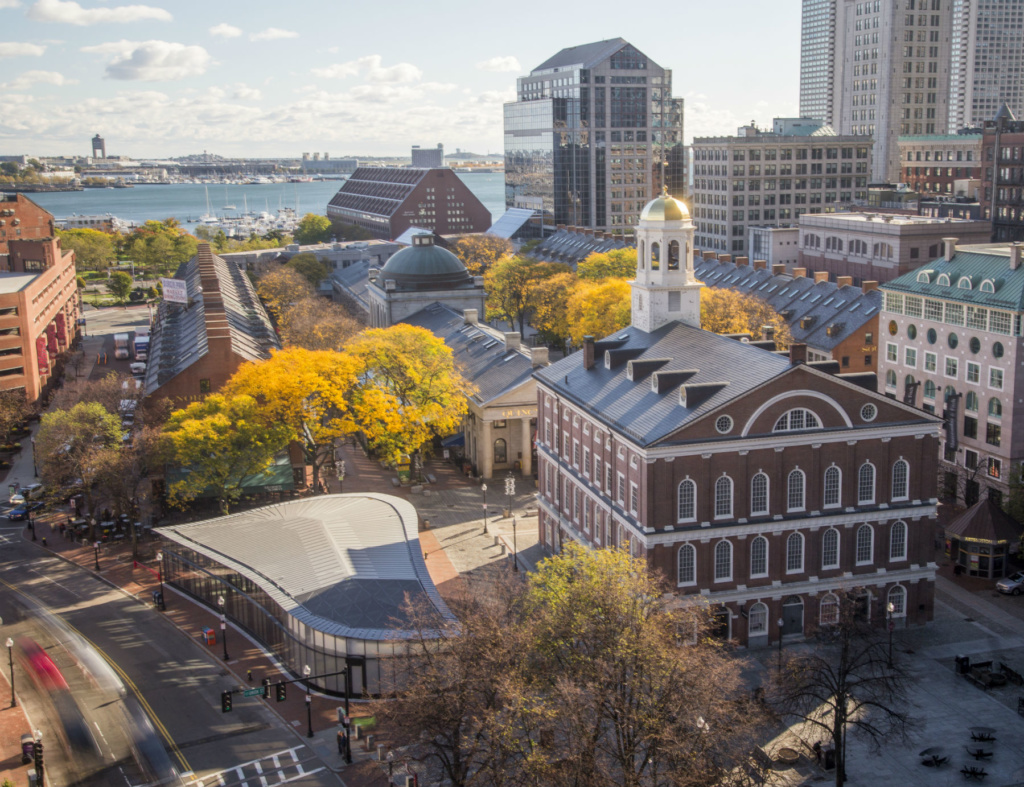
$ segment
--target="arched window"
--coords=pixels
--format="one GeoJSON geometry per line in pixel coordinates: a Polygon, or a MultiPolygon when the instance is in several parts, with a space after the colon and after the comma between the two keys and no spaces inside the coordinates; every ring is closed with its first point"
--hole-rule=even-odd
{"type": "Polygon", "coordinates": [[[990,280],[985,280],[981,282],[980,288],[981,292],[988,293],[994,293],[995,291],[994,283],[990,280]]]}
{"type": "Polygon", "coordinates": [[[751,516],[767,515],[769,512],[769,480],[767,475],[763,472],[759,472],[751,479],[751,516]]]}
{"type": "Polygon", "coordinates": [[[788,476],[787,489],[787,511],[800,511],[804,510],[805,504],[805,477],[804,472],[798,469],[794,469],[788,476]]]}
{"type": "Polygon", "coordinates": [[[749,613],[748,624],[748,636],[767,635],[768,611],[767,606],[761,602],[757,602],[751,606],[749,613]]]}
{"type": "Polygon", "coordinates": [[[660,268],[660,244],[654,241],[651,245],[651,250],[650,261],[652,270],[656,270],[660,268]]]}
{"type": "Polygon", "coordinates": [[[764,577],[768,575],[768,542],[766,538],[762,536],[758,536],[752,540],[750,550],[750,574],[751,578],[764,577]]]}
{"type": "Polygon", "coordinates": [[[864,565],[871,564],[873,560],[873,529],[869,524],[864,524],[858,528],[856,535],[856,548],[855,559],[857,565],[864,565]]]}
{"type": "Polygon", "coordinates": [[[684,544],[679,548],[678,557],[678,577],[677,581],[679,585],[691,585],[696,583],[695,567],[696,557],[696,550],[694,546],[690,544],[684,544]]]}
{"type": "Polygon", "coordinates": [[[902,617],[906,617],[906,589],[900,585],[896,585],[890,589],[887,595],[887,612],[888,610],[888,605],[891,605],[892,611],[888,613],[892,618],[902,617]]]}
{"type": "Polygon", "coordinates": [[[730,581],[732,578],[732,544],[727,540],[722,540],[715,546],[714,557],[714,578],[716,582],[730,581]]]}
{"type": "Polygon", "coordinates": [[[674,271],[679,269],[680,255],[680,248],[678,240],[673,240],[669,242],[668,257],[668,269],[674,271]]]}
{"type": "Polygon", "coordinates": [[[988,416],[996,418],[1001,418],[1002,412],[1002,408],[1001,401],[996,398],[992,398],[989,400],[988,411],[988,416]]]}
{"type": "Polygon", "coordinates": [[[906,500],[908,497],[909,464],[903,459],[899,459],[894,464],[892,470],[892,495],[891,497],[893,501],[902,500],[906,500]]]}
{"type": "Polygon", "coordinates": [[[794,532],[788,537],[786,547],[786,569],[787,573],[799,573],[803,571],[804,539],[802,533],[794,532]]]}
{"type": "Polygon", "coordinates": [[[907,556],[907,525],[902,521],[898,521],[892,525],[890,532],[890,553],[889,557],[890,561],[906,560],[907,556]]]}
{"type": "Polygon", "coordinates": [[[894,369],[890,369],[886,371],[886,387],[895,389],[897,386],[897,375],[894,369]]]}
{"type": "Polygon", "coordinates": [[[972,282],[969,276],[962,276],[958,281],[957,288],[967,290],[972,290],[972,282]]]}
{"type": "Polygon", "coordinates": [[[838,597],[832,593],[827,593],[822,599],[820,606],[820,624],[824,626],[829,625],[836,625],[839,621],[839,614],[840,610],[838,597]]]}
{"type": "Polygon", "coordinates": [[[939,274],[936,280],[936,284],[940,286],[950,286],[950,280],[948,274],[944,273],[939,274]]]}
{"type": "Polygon", "coordinates": [[[679,484],[678,491],[678,511],[677,520],[680,522],[695,521],[696,517],[696,485],[694,481],[689,479],[685,479],[679,484]]]}
{"type": "Polygon", "coordinates": [[[869,462],[865,462],[860,468],[858,472],[858,504],[862,505],[875,503],[875,467],[869,462]]]}
{"type": "Polygon", "coordinates": [[[731,517],[733,509],[733,481],[727,476],[722,476],[715,482],[715,518],[731,517]]]}
{"type": "Polygon", "coordinates": [[[494,441],[494,455],[493,460],[495,464],[507,464],[507,447],[506,440],[502,438],[499,438],[494,441]]]}
{"type": "Polygon", "coordinates": [[[785,413],[778,419],[773,428],[773,432],[790,431],[795,431],[821,428],[821,423],[819,418],[812,411],[801,408],[796,408],[785,413]]]}
{"type": "Polygon", "coordinates": [[[641,270],[645,268],[645,243],[642,239],[639,244],[638,262],[638,266],[641,270]]]}
{"type": "Polygon", "coordinates": [[[931,279],[931,271],[919,271],[916,277],[916,282],[921,283],[930,283],[931,279]]]}
{"type": "Polygon", "coordinates": [[[979,398],[977,392],[970,390],[966,392],[965,403],[965,410],[969,412],[977,412],[979,408],[979,398]]]}
{"type": "Polygon", "coordinates": [[[822,539],[822,569],[833,569],[839,567],[840,545],[840,537],[838,531],[834,528],[830,528],[824,531],[822,539]]]}
{"type": "Polygon", "coordinates": [[[833,507],[837,507],[841,505],[841,469],[834,465],[826,469],[824,477],[824,507],[828,508],[833,507]]]}

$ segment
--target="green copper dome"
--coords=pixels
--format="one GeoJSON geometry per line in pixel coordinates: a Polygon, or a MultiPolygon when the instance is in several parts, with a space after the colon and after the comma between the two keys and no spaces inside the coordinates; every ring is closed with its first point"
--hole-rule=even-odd
{"type": "Polygon", "coordinates": [[[640,217],[640,221],[681,221],[690,218],[689,210],[684,203],[669,196],[666,189],[661,195],[646,205],[640,217]]]}
{"type": "Polygon", "coordinates": [[[394,280],[398,288],[425,289],[433,289],[464,286],[472,284],[473,279],[462,262],[453,253],[434,244],[434,236],[427,234],[413,235],[412,245],[396,253],[389,259],[381,270],[378,281],[394,280]]]}

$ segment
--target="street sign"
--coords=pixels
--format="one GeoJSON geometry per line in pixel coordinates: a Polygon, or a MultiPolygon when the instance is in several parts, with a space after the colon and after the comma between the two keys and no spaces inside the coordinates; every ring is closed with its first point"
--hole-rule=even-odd
{"type": "Polygon", "coordinates": [[[253,688],[244,690],[243,695],[244,697],[263,696],[264,694],[264,689],[262,686],[258,688],[253,688]]]}

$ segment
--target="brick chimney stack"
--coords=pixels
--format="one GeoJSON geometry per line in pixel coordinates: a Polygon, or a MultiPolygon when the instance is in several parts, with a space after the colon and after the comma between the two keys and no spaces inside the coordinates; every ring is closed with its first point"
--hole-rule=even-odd
{"type": "Polygon", "coordinates": [[[584,370],[590,370],[595,364],[595,346],[594,337],[591,335],[585,335],[583,341],[583,366],[584,370]]]}

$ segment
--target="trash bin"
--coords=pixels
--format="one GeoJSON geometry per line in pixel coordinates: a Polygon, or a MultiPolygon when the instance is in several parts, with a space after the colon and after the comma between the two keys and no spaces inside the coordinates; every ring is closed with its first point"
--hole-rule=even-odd
{"type": "Polygon", "coordinates": [[[834,770],[836,766],[835,757],[835,752],[834,748],[829,748],[824,750],[824,766],[826,770],[834,770]]]}
{"type": "Polygon", "coordinates": [[[205,627],[202,632],[206,645],[212,646],[216,644],[216,638],[215,629],[209,627],[205,627]]]}
{"type": "Polygon", "coordinates": [[[34,739],[32,734],[26,733],[21,736],[22,762],[23,764],[27,764],[33,760],[34,750],[34,739]]]}
{"type": "Polygon", "coordinates": [[[969,656],[956,656],[955,659],[956,669],[956,673],[962,675],[969,673],[970,669],[970,660],[969,656]]]}

